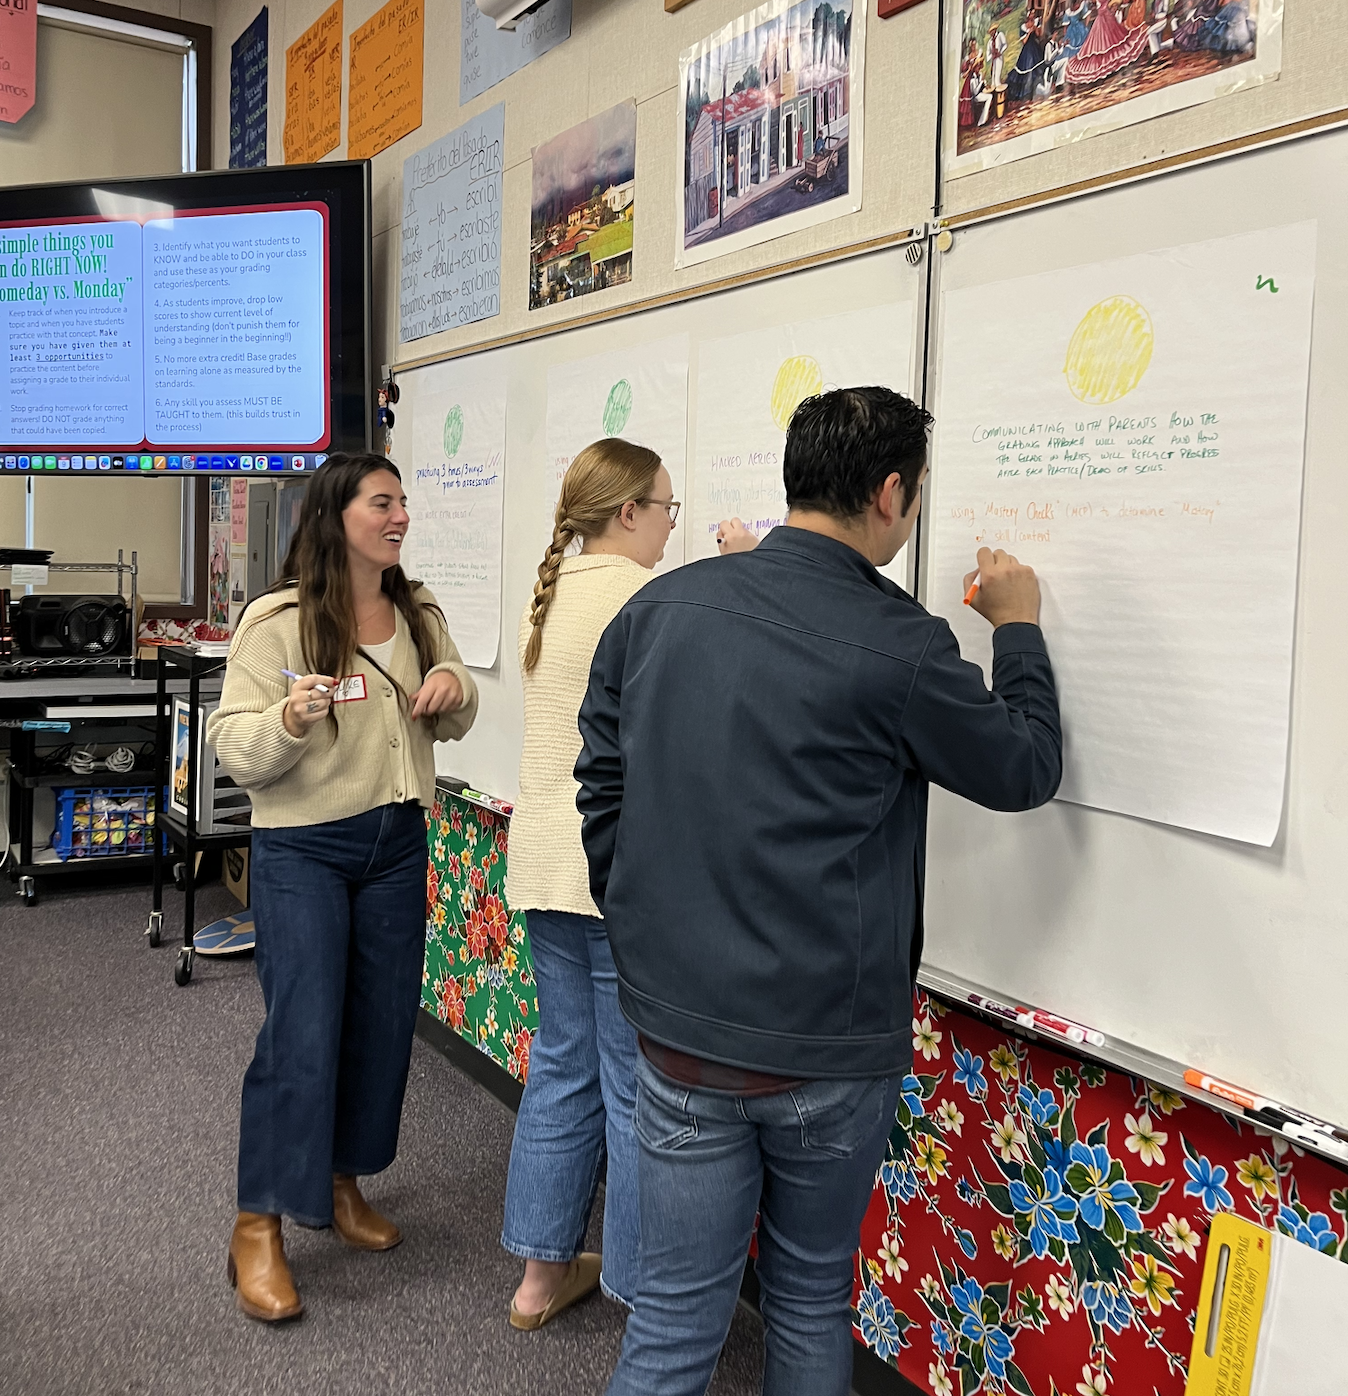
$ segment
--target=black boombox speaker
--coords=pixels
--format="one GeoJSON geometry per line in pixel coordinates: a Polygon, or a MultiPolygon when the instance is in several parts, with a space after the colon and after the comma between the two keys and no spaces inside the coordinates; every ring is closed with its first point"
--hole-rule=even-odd
{"type": "Polygon", "coordinates": [[[114,595],[67,596],[33,593],[20,598],[14,630],[18,649],[24,655],[32,657],[84,656],[91,657],[128,654],[130,633],[129,609],[124,599],[114,595]]]}

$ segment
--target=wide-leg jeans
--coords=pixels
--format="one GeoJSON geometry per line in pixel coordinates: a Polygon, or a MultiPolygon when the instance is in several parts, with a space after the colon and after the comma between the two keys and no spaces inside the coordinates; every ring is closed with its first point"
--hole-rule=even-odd
{"type": "Polygon", "coordinates": [[[385,805],[350,818],[303,827],[254,830],[249,885],[256,928],[256,965],[267,1012],[243,1086],[238,1171],[239,1210],[284,1214],[308,1227],[332,1224],[332,1174],[371,1175],[389,1167],[396,1152],[424,961],[428,853],[424,812],[415,802],[385,805]]]}
{"type": "Polygon", "coordinates": [[[570,913],[530,910],[527,919],[539,1001],[539,1030],[531,1051],[528,1080],[517,1118],[509,1169],[502,1246],[523,1259],[568,1262],[581,1248],[600,1177],[606,1176],[601,1284],[605,1293],[630,1308],[636,1295],[639,1230],[637,1194],[637,1148],[634,1130],[637,1036],[618,1006],[617,975],[602,919],[570,913]]]}

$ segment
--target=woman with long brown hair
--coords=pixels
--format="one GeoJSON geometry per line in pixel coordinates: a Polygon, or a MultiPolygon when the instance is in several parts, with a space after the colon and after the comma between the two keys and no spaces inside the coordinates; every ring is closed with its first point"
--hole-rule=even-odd
{"type": "Polygon", "coordinates": [[[564,477],[552,534],[518,632],[525,716],[519,795],[512,819],[506,892],[510,907],[525,912],[536,976],[539,1022],[512,1146],[502,1238],[503,1248],[525,1260],[525,1275],[511,1302],[510,1322],[519,1329],[536,1329],[598,1285],[630,1309],[636,1299],[639,1232],[634,1125],[637,1038],[618,1007],[616,972],[602,921],[590,894],[573,770],[582,745],[577,721],[598,639],[627,601],[649,580],[666,547],[678,513],[670,478],[655,451],[617,439],[603,439],[578,452],[564,477]],[[607,1153],[603,1255],[580,1252],[607,1153]],[[566,555],[576,539],[583,544],[578,555],[566,555]]]}
{"type": "Polygon", "coordinates": [[[399,560],[409,521],[398,471],[381,455],[334,455],[313,475],[279,585],[247,607],[233,638],[220,705],[207,727],[224,771],[250,793],[253,807],[250,888],[256,928],[256,963],[267,1012],[243,1086],[238,1173],[238,1214],[228,1253],[228,1274],[244,1313],[267,1322],[296,1317],[304,1309],[285,1260],[282,1215],[310,1227],[333,1227],[347,1245],[385,1251],[402,1240],[398,1228],[367,1204],[355,1180],[387,1168],[395,1156],[423,964],[427,865],[425,818],[434,790],[433,742],[462,738],[476,715],[477,693],[433,596],[404,575],[399,560]]]}

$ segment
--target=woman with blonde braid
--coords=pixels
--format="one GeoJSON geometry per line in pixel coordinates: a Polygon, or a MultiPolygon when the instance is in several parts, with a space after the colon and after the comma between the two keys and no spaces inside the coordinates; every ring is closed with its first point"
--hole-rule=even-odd
{"type": "Polygon", "coordinates": [[[582,745],[577,722],[599,636],[659,563],[678,515],[670,478],[654,451],[617,439],[604,439],[578,452],[563,480],[551,542],[541,563],[532,601],[522,617],[519,640],[525,719],[518,799],[512,820],[506,897],[512,908],[526,912],[535,970],[540,1020],[514,1136],[502,1234],[503,1248],[525,1260],[525,1275],[511,1302],[510,1321],[515,1328],[535,1330],[597,1286],[630,1309],[635,1299],[639,1234],[634,1113],[637,1038],[618,1007],[616,972],[602,921],[590,896],[573,769],[582,745]],[[580,1252],[607,1152],[603,1256],[580,1252]],[[565,556],[576,539],[583,543],[579,556],[565,556]]]}

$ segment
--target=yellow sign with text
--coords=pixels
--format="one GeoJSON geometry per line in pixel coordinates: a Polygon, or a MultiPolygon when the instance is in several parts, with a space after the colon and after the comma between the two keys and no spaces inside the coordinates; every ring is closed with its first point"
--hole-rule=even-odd
{"type": "Polygon", "coordinates": [[[1222,1212],[1213,1219],[1203,1277],[1186,1396],[1249,1396],[1276,1235],[1252,1222],[1222,1212]]]}

